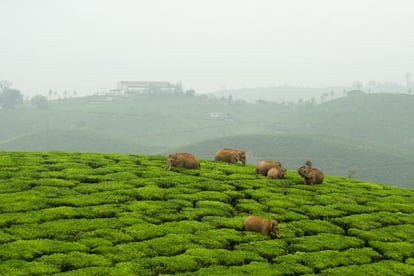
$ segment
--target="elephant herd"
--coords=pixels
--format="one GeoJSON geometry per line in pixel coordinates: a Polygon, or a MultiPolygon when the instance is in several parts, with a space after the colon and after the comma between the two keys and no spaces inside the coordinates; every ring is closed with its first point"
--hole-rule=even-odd
{"type": "MultiPolygon", "coordinates": [[[[195,156],[187,152],[181,152],[179,153],[169,154],[166,163],[166,169],[170,170],[175,167],[190,169],[200,169],[200,162],[195,156]]],[[[265,176],[267,176],[272,179],[283,179],[285,175],[286,170],[279,161],[262,160],[257,163],[256,169],[256,173],[265,176]]],[[[306,161],[305,164],[297,169],[298,174],[302,177],[305,185],[318,184],[323,184],[324,173],[319,169],[313,167],[311,161],[306,161]]],[[[228,148],[220,148],[215,154],[215,161],[220,161],[234,164],[240,162],[244,166],[246,162],[246,152],[243,150],[228,148]]]]}
{"type": "MultiPolygon", "coordinates": [[[[279,227],[279,221],[263,218],[258,216],[250,215],[243,221],[243,229],[249,231],[258,232],[270,238],[280,238],[279,227]]],[[[175,167],[190,169],[200,169],[200,161],[193,155],[186,152],[168,154],[166,165],[166,169],[170,170],[175,167]]],[[[286,170],[279,161],[262,160],[257,163],[256,169],[256,173],[274,179],[281,179],[285,177],[286,170]]],[[[305,184],[309,185],[314,184],[323,184],[324,174],[321,170],[312,167],[311,161],[306,161],[305,164],[297,169],[298,174],[303,178],[305,184]]],[[[246,154],[244,150],[233,149],[229,148],[220,148],[215,154],[215,161],[220,161],[234,164],[240,162],[244,166],[246,162],[246,154]]]]}

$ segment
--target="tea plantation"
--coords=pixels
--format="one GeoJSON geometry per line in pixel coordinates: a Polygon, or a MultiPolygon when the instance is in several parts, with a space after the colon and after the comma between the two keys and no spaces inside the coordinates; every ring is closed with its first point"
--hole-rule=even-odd
{"type": "Polygon", "coordinates": [[[305,186],[294,168],[290,168],[284,180],[272,180],[255,174],[254,166],[233,165],[201,159],[201,170],[164,170],[166,156],[53,152],[1,152],[0,157],[0,275],[265,275],[414,275],[414,190],[402,189],[340,177],[327,176],[323,185],[305,186]],[[252,214],[280,220],[281,239],[270,239],[258,233],[242,231],[243,218],[252,214]]]}

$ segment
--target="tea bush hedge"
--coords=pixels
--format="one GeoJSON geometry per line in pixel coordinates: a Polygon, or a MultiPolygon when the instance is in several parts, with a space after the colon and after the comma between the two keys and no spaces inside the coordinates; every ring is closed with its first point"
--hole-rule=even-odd
{"type": "Polygon", "coordinates": [[[165,170],[166,156],[56,152],[0,152],[0,275],[222,275],[414,275],[414,191],[375,183],[328,175],[322,185],[304,185],[295,168],[288,169],[285,179],[275,180],[255,174],[255,166],[201,160],[201,170],[174,169],[170,171],[165,170]],[[249,215],[257,215],[279,220],[281,239],[272,239],[259,233],[243,231],[243,221],[249,215]]]}

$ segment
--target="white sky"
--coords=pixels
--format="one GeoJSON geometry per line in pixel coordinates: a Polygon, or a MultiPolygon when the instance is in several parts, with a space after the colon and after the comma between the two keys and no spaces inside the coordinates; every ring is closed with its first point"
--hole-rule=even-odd
{"type": "Polygon", "coordinates": [[[0,0],[0,80],[7,80],[27,95],[46,94],[49,89],[75,91],[80,95],[95,93],[103,88],[112,89],[119,80],[162,80],[174,82],[181,81],[186,89],[192,88],[201,93],[214,92],[222,87],[235,88],[280,85],[304,85],[318,87],[332,85],[350,85],[356,80],[365,83],[371,80],[405,83],[405,73],[414,71],[414,0],[284,0],[147,0],[0,0]]]}

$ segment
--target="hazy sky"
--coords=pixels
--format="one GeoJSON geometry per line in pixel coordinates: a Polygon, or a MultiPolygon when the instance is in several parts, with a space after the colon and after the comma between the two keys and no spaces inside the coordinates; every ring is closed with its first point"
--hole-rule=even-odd
{"type": "Polygon", "coordinates": [[[208,93],[224,87],[235,88],[280,85],[306,85],[310,86],[349,85],[356,80],[365,83],[371,80],[405,83],[405,73],[414,71],[414,0],[292,0],[288,1],[264,0],[38,0],[0,0],[0,80],[8,80],[25,94],[46,94],[49,89],[75,91],[79,94],[90,94],[106,88],[111,90],[119,80],[162,80],[174,82],[181,81],[186,89],[192,88],[201,93],[208,93]]]}

